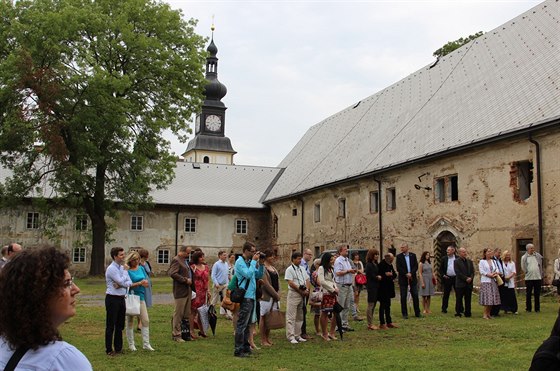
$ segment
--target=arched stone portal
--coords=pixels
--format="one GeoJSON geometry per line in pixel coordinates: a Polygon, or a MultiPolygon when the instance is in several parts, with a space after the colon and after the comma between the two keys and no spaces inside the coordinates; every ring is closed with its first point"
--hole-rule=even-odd
{"type": "Polygon", "coordinates": [[[441,282],[442,282],[442,278],[439,273],[439,268],[441,265],[442,260],[446,255],[446,251],[448,246],[452,245],[457,246],[457,237],[451,232],[446,230],[439,233],[434,241],[433,253],[434,257],[433,261],[436,274],[438,278],[438,286],[440,290],[442,289],[441,282]]]}

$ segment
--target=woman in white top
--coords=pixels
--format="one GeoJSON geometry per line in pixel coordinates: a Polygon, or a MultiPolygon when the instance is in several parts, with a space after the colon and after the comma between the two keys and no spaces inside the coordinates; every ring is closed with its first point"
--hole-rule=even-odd
{"type": "Polygon", "coordinates": [[[483,258],[479,263],[479,272],[481,277],[480,281],[481,283],[479,297],[479,304],[484,306],[484,310],[483,319],[490,319],[491,317],[490,313],[492,306],[501,304],[499,292],[495,277],[499,275],[497,267],[493,259],[493,250],[486,247],[483,251],[483,258]]]}
{"type": "Polygon", "coordinates": [[[0,302],[0,369],[5,369],[10,359],[22,355],[15,369],[36,370],[92,370],[91,364],[78,349],[62,340],[58,327],[76,314],[76,296],[81,291],[74,283],[68,270],[69,260],[67,255],[53,247],[44,247],[36,249],[20,251],[0,272],[0,291],[2,295],[0,302]]]}
{"type": "Polygon", "coordinates": [[[321,259],[321,266],[318,268],[317,279],[323,291],[323,296],[321,304],[321,313],[320,320],[322,331],[322,337],[325,341],[336,340],[335,333],[336,322],[334,313],[332,316],[331,321],[330,332],[327,332],[328,315],[333,312],[333,307],[336,301],[336,296],[339,292],[334,280],[334,271],[333,267],[335,259],[336,258],[329,253],[325,253],[321,259]]]}
{"type": "Polygon", "coordinates": [[[557,289],[557,294],[560,295],[560,248],[558,251],[558,257],[554,261],[553,267],[554,273],[553,281],[553,285],[556,285],[557,289]]]}
{"type": "Polygon", "coordinates": [[[518,310],[518,306],[516,296],[515,282],[516,278],[516,269],[515,262],[512,261],[510,252],[506,250],[503,255],[504,279],[504,292],[502,304],[502,308],[506,313],[510,312],[516,314],[518,310]]]}

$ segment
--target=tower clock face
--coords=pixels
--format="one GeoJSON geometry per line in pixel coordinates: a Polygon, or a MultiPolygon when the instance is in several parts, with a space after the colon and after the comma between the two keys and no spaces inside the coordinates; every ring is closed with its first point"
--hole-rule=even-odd
{"type": "Polygon", "coordinates": [[[206,129],[213,132],[217,132],[221,129],[222,123],[222,121],[220,117],[216,115],[210,115],[206,117],[205,123],[206,129]]]}
{"type": "Polygon", "coordinates": [[[197,115],[195,121],[195,132],[196,134],[199,133],[200,129],[200,115],[197,115]]]}

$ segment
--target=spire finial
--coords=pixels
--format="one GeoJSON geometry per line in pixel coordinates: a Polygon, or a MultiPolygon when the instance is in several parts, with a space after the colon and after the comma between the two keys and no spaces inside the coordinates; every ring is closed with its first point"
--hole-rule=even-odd
{"type": "Polygon", "coordinates": [[[212,38],[213,40],[213,35],[215,28],[214,20],[215,16],[213,14],[212,17],[212,21],[211,28],[212,34],[212,38]]]}

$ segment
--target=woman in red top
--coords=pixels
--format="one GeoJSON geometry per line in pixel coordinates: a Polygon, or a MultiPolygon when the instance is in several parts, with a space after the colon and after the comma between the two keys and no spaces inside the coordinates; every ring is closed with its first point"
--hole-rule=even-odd
{"type": "Polygon", "coordinates": [[[199,330],[198,336],[207,337],[204,331],[204,329],[198,314],[198,309],[210,300],[209,296],[210,296],[208,289],[209,285],[209,268],[205,261],[205,254],[201,251],[197,251],[192,255],[191,262],[191,267],[193,274],[196,296],[197,297],[191,301],[191,314],[189,319],[191,336],[194,339],[198,338],[194,334],[194,324],[196,320],[199,330]]]}

